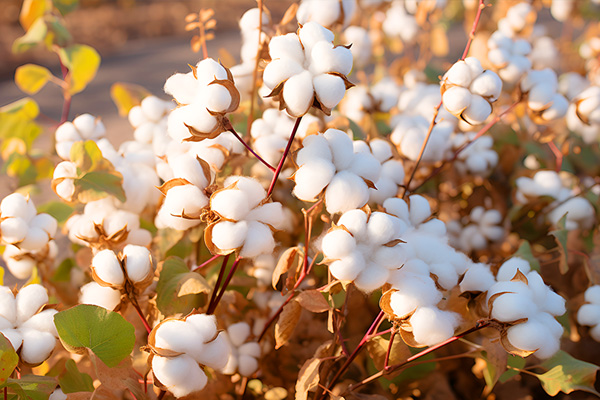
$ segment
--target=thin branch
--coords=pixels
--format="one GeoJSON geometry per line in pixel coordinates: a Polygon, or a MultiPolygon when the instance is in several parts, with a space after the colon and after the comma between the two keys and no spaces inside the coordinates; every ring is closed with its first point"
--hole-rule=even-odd
{"type": "Polygon", "coordinates": [[[271,195],[275,185],[277,181],[286,159],[298,129],[302,117],[298,117],[295,122],[293,129],[281,159],[274,173],[274,175],[267,193],[267,198],[271,195]]]}
{"type": "Polygon", "coordinates": [[[215,299],[213,304],[208,308],[207,313],[209,315],[213,314],[229,284],[242,258],[241,256],[238,256],[235,261],[230,270],[227,276],[219,293],[215,299]]]}
{"type": "Polygon", "coordinates": [[[217,296],[221,281],[222,281],[230,254],[227,254],[223,260],[222,265],[220,269],[219,274],[212,293],[211,298],[209,302],[208,310],[210,310],[217,296]]]}
{"type": "Polygon", "coordinates": [[[217,254],[217,255],[212,256],[210,259],[204,262],[193,269],[192,268],[192,272],[198,271],[199,270],[207,266],[215,260],[222,256],[222,255],[217,254]]]}
{"type": "Polygon", "coordinates": [[[261,341],[269,328],[275,320],[281,313],[285,305],[287,305],[292,299],[295,295],[297,293],[293,292],[288,296],[288,297],[281,305],[278,309],[269,319],[265,324],[259,336],[258,337],[257,341],[261,341]]]}
{"type": "Polygon", "coordinates": [[[559,148],[556,145],[553,141],[549,141],[547,144],[554,155],[556,160],[555,170],[558,172],[562,169],[563,155],[559,148]]]}
{"type": "Polygon", "coordinates": [[[471,31],[469,34],[469,38],[461,58],[461,60],[464,60],[468,54],[471,44],[474,38],[477,27],[483,10],[486,6],[485,5],[485,0],[479,0],[479,4],[477,13],[474,21],[472,27],[471,31]]]}
{"type": "Polygon", "coordinates": [[[63,98],[64,98],[62,111],[61,118],[59,125],[60,125],[67,121],[69,114],[71,105],[72,97],[70,93],[69,94],[70,83],[67,83],[66,79],[69,73],[68,68],[64,65],[62,61],[59,56],[59,60],[64,83],[66,84],[62,87],[63,89],[63,98]]]}
{"type": "Polygon", "coordinates": [[[249,152],[253,155],[263,164],[269,169],[273,172],[275,172],[275,168],[257,154],[245,141],[236,131],[230,121],[228,121],[228,125],[227,129],[238,139],[249,152]]]}
{"type": "Polygon", "coordinates": [[[143,324],[148,334],[152,331],[152,329],[149,324],[144,315],[140,307],[136,297],[134,293],[132,292],[131,292],[128,297],[129,297],[130,301],[143,324]]]}

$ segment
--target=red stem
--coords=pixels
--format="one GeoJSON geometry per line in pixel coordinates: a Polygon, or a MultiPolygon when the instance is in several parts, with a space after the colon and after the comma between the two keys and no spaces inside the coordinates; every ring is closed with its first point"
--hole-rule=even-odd
{"type": "Polygon", "coordinates": [[[563,159],[563,155],[559,148],[557,147],[553,141],[547,142],[550,149],[554,155],[556,159],[556,164],[555,168],[556,172],[560,172],[562,165],[563,159]]]}
{"type": "Polygon", "coordinates": [[[212,256],[210,259],[204,262],[198,266],[193,269],[192,272],[198,271],[199,270],[207,266],[215,260],[222,256],[222,255],[217,254],[217,255],[212,256]]]}
{"type": "Polygon", "coordinates": [[[208,309],[210,310],[217,296],[220,284],[224,275],[228,260],[231,254],[227,254],[229,255],[226,255],[222,263],[217,280],[214,287],[209,304],[208,309]]]}
{"type": "Polygon", "coordinates": [[[213,304],[208,308],[207,313],[209,315],[213,314],[229,284],[242,258],[241,256],[238,256],[235,261],[230,270],[219,293],[215,299],[213,304]]]}
{"type": "Polygon", "coordinates": [[[287,305],[292,299],[295,295],[297,293],[293,292],[292,292],[284,302],[278,309],[269,319],[265,324],[265,325],[258,338],[257,341],[261,341],[264,336],[269,328],[275,320],[281,313],[285,305],[287,305]]]}
{"type": "Polygon", "coordinates": [[[302,117],[298,117],[295,122],[293,129],[288,142],[281,159],[274,173],[274,176],[272,180],[267,193],[267,198],[271,195],[280,173],[282,169],[296,134],[302,117]]]}
{"type": "MultiPolygon", "coordinates": [[[[61,119],[58,125],[60,125],[67,121],[69,114],[71,105],[72,97],[69,93],[67,89],[63,89],[63,96],[64,98],[61,119]]],[[[63,79],[66,83],[66,78],[69,72],[68,68],[65,66],[59,58],[60,65],[63,79]]]]}
{"type": "Polygon", "coordinates": [[[472,41],[474,38],[476,30],[478,24],[483,10],[486,6],[484,5],[485,0],[480,0],[479,3],[478,10],[475,19],[473,23],[471,32],[469,34],[469,38],[461,58],[463,61],[466,57],[470,48],[472,41]]]}
{"type": "Polygon", "coordinates": [[[130,293],[129,297],[130,301],[143,324],[148,334],[150,334],[152,330],[152,329],[145,317],[134,294],[130,293]]]}
{"type": "Polygon", "coordinates": [[[269,169],[273,172],[275,172],[275,168],[257,154],[245,141],[235,130],[232,124],[229,121],[229,125],[227,128],[244,146],[248,151],[252,154],[262,163],[269,169]]]}

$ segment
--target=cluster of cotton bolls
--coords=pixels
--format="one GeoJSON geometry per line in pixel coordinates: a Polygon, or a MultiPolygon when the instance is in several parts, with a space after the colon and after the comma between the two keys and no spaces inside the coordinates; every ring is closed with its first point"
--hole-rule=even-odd
{"type": "Polygon", "coordinates": [[[487,292],[485,306],[489,306],[489,317],[498,321],[509,325],[502,337],[503,345],[509,350],[517,349],[523,352],[535,352],[539,358],[549,358],[559,350],[563,328],[554,317],[565,313],[565,300],[546,285],[537,271],[532,271],[528,261],[518,257],[513,257],[502,264],[495,278],[486,266],[481,265],[477,268],[467,271],[461,283],[461,291],[476,291],[487,292]]]}
{"type": "MultiPolygon", "coordinates": [[[[419,81],[415,74],[407,74],[404,79],[405,85],[399,96],[397,106],[399,114],[393,116],[390,123],[393,130],[390,136],[391,141],[395,144],[400,154],[414,161],[418,158],[429,128],[433,115],[433,110],[441,99],[439,86],[434,84],[429,85],[419,81]]],[[[442,160],[449,147],[449,138],[456,128],[456,118],[445,109],[441,109],[422,157],[422,161],[431,162],[442,160]]]]}
{"type": "Polygon", "coordinates": [[[476,132],[468,132],[464,133],[455,133],[451,138],[452,146],[446,157],[451,160],[453,153],[461,149],[454,163],[454,167],[459,173],[464,175],[469,174],[475,176],[486,177],[490,175],[498,163],[499,157],[497,152],[493,149],[494,141],[492,137],[488,135],[484,135],[476,139],[476,132]],[[468,143],[468,147],[463,148],[468,143]]]}
{"type": "Polygon", "coordinates": [[[248,99],[252,91],[253,77],[254,69],[256,65],[256,58],[259,51],[259,46],[263,46],[268,40],[268,36],[265,31],[270,22],[269,14],[263,10],[262,17],[262,21],[259,21],[260,10],[256,7],[245,12],[239,22],[239,27],[242,35],[241,56],[241,62],[231,68],[231,72],[234,78],[236,86],[240,93],[242,100],[248,99]],[[259,39],[259,31],[261,32],[259,39]]]}
{"type": "Polygon", "coordinates": [[[169,141],[169,137],[167,133],[167,121],[168,115],[173,107],[173,102],[163,100],[151,95],[144,98],[139,105],[132,107],[128,114],[128,119],[131,125],[135,128],[134,133],[135,140],[141,143],[152,145],[153,153],[160,156],[164,154],[166,145],[169,141]]]}
{"type": "Polygon", "coordinates": [[[360,124],[368,114],[373,114],[378,112],[387,113],[397,104],[401,91],[401,87],[395,83],[393,79],[389,77],[385,77],[372,86],[358,85],[353,88],[346,95],[342,103],[340,103],[340,112],[349,119],[360,124]]]}
{"type": "Polygon", "coordinates": [[[520,203],[525,204],[531,202],[536,201],[541,197],[546,197],[553,200],[548,206],[543,213],[550,223],[556,225],[566,213],[565,227],[567,230],[584,229],[590,228],[593,224],[595,219],[595,211],[592,205],[587,199],[580,195],[572,184],[573,178],[570,174],[562,171],[560,175],[554,171],[546,170],[537,171],[533,178],[521,177],[516,180],[517,189],[516,200],[520,203]]]}
{"type": "Polygon", "coordinates": [[[296,15],[299,24],[303,25],[310,21],[313,21],[329,29],[333,29],[336,25],[347,26],[351,20],[357,8],[357,0],[302,0],[299,5],[296,15]]]}
{"type": "Polygon", "coordinates": [[[123,244],[130,244],[142,246],[149,246],[152,240],[152,236],[150,232],[140,227],[139,215],[131,212],[119,209],[114,205],[119,201],[111,197],[107,197],[103,199],[87,203],[85,206],[82,214],[74,214],[67,221],[65,226],[68,231],[69,238],[73,243],[85,246],[96,247],[108,246],[112,248],[117,247],[123,244]]]}
{"type": "Polygon", "coordinates": [[[202,390],[206,386],[208,379],[201,365],[217,370],[223,369],[229,360],[230,349],[225,333],[217,330],[216,318],[212,315],[200,314],[193,314],[183,320],[177,319],[167,319],[154,328],[149,338],[149,344],[152,350],[151,364],[156,383],[160,383],[164,389],[169,391],[177,398],[202,390]]]}
{"type": "Polygon", "coordinates": [[[257,371],[258,367],[258,359],[261,355],[261,349],[259,343],[255,341],[248,341],[251,331],[250,325],[244,321],[230,325],[223,334],[229,343],[231,351],[227,363],[220,372],[226,375],[232,375],[237,372],[244,377],[249,377],[257,371]]]}
{"type": "Polygon", "coordinates": [[[600,35],[595,36],[591,37],[587,40],[580,46],[579,53],[582,58],[586,61],[586,70],[588,73],[588,77],[592,83],[596,85],[600,85],[600,63],[599,59],[600,55],[600,35]]]}
{"type": "Polygon", "coordinates": [[[596,142],[600,136],[600,86],[590,86],[583,90],[573,98],[571,103],[567,112],[567,127],[582,137],[583,141],[589,144],[596,142]]]}
{"type": "Polygon", "coordinates": [[[353,44],[350,49],[352,53],[355,68],[363,68],[368,65],[371,60],[372,52],[372,42],[368,30],[359,26],[350,26],[343,31],[342,36],[344,42],[353,44]]]}
{"type": "Polygon", "coordinates": [[[58,336],[53,318],[57,311],[53,309],[42,309],[49,301],[47,290],[42,285],[33,284],[22,287],[15,296],[9,287],[0,286],[0,333],[8,339],[15,351],[20,351],[19,355],[22,362],[32,365],[40,364],[49,357],[56,344],[58,336]]]}
{"type": "Polygon", "coordinates": [[[590,287],[585,291],[584,298],[586,303],[581,306],[577,313],[577,320],[580,325],[590,326],[591,328],[589,332],[591,337],[600,343],[600,285],[595,285],[590,287]]]}
{"type": "Polygon", "coordinates": [[[529,57],[532,63],[532,68],[538,70],[549,68],[555,69],[559,66],[560,56],[559,50],[553,38],[549,36],[546,28],[541,25],[535,25],[532,34],[532,48],[529,57]]]}
{"type": "Polygon", "coordinates": [[[568,100],[558,92],[558,79],[554,70],[548,68],[541,70],[529,70],[520,83],[520,87],[522,92],[527,94],[527,106],[532,112],[535,121],[546,123],[552,121],[562,118],[566,115],[569,104],[568,100]]]}
{"type": "Polygon", "coordinates": [[[508,37],[512,38],[517,36],[526,34],[529,29],[532,29],[537,19],[537,13],[531,4],[524,2],[520,2],[509,8],[505,17],[500,19],[498,22],[498,30],[508,37]]]}
{"type": "Polygon", "coordinates": [[[492,34],[487,43],[489,50],[488,55],[488,59],[494,69],[498,71],[498,75],[507,86],[511,86],[518,82],[521,77],[531,68],[532,62],[528,57],[532,50],[531,44],[527,40],[519,38],[512,38],[506,35],[503,31],[498,30],[492,34]]]}
{"type": "Polygon", "coordinates": [[[416,40],[420,28],[417,21],[416,17],[408,12],[403,1],[394,1],[391,6],[387,11],[382,26],[384,33],[389,37],[401,39],[404,44],[413,44],[416,40]]]}
{"type": "Polygon", "coordinates": [[[473,208],[468,216],[464,217],[459,221],[450,221],[446,223],[449,236],[449,241],[452,246],[466,253],[476,250],[486,249],[490,242],[496,242],[502,239],[505,235],[505,231],[501,224],[503,219],[501,213],[497,210],[493,209],[487,210],[482,206],[478,206],[473,208]]]}
{"type": "Polygon", "coordinates": [[[277,98],[280,103],[280,108],[285,108],[291,116],[299,117],[307,113],[314,104],[327,114],[342,100],[347,88],[352,87],[345,76],[351,72],[353,60],[351,51],[345,46],[333,46],[334,34],[317,23],[311,21],[302,26],[297,33],[290,33],[285,35],[273,37],[269,44],[269,53],[272,60],[265,68],[263,75],[264,84],[272,91],[271,95],[277,98]]]}
{"type": "Polygon", "coordinates": [[[328,129],[325,133],[316,135],[309,135],[302,142],[303,147],[297,152],[296,163],[299,167],[292,177],[295,183],[293,194],[298,198],[305,201],[316,201],[317,197],[324,191],[325,205],[329,213],[343,212],[364,206],[369,200],[370,193],[369,188],[380,179],[381,163],[369,151],[357,151],[351,138],[345,133],[336,129],[328,129]]]}
{"type": "Polygon", "coordinates": [[[38,214],[35,205],[31,199],[18,193],[13,193],[3,199],[0,203],[0,243],[7,245],[2,255],[9,270],[17,279],[24,279],[30,276],[39,259],[49,258],[53,259],[56,254],[56,244],[52,241],[57,229],[57,222],[55,218],[45,213],[38,214]]]}
{"type": "Polygon", "coordinates": [[[488,118],[492,111],[491,103],[495,102],[500,95],[502,88],[502,82],[496,73],[492,71],[483,69],[479,60],[473,57],[469,57],[464,60],[458,61],[447,71],[442,80],[442,96],[443,104],[447,111],[471,125],[477,125],[481,124],[488,118]]]}
{"type": "Polygon", "coordinates": [[[379,179],[374,182],[374,188],[369,187],[370,197],[369,202],[381,204],[388,198],[395,197],[398,192],[399,186],[404,183],[405,172],[402,162],[394,158],[392,146],[389,142],[382,139],[372,139],[369,143],[358,141],[354,141],[354,147],[356,152],[360,152],[371,153],[381,165],[381,169],[379,179]]]}
{"type": "Polygon", "coordinates": [[[102,286],[120,289],[124,288],[128,282],[135,287],[147,286],[151,281],[153,277],[152,260],[149,250],[145,247],[133,245],[126,245],[118,255],[112,250],[108,249],[102,250],[95,254],[91,263],[91,267],[92,276],[96,282],[102,286]]]}
{"type": "Polygon", "coordinates": [[[55,134],[55,148],[58,155],[64,160],[70,160],[70,153],[72,145],[76,142],[90,140],[97,141],[105,137],[106,130],[100,119],[88,114],[82,114],[77,117],[71,122],[67,121],[57,128],[55,134]]]}
{"type": "Polygon", "coordinates": [[[250,258],[263,254],[271,253],[275,246],[273,231],[282,228],[285,224],[285,216],[280,202],[266,202],[266,192],[258,181],[248,177],[236,176],[230,176],[224,180],[224,188],[213,193],[210,199],[210,211],[218,217],[217,221],[208,225],[205,231],[205,242],[213,254],[227,254],[237,251],[241,257],[250,258]]]}
{"type": "Polygon", "coordinates": [[[239,103],[239,94],[233,82],[233,78],[230,71],[211,58],[206,58],[198,63],[188,74],[177,73],[168,78],[164,87],[165,92],[173,97],[179,105],[170,114],[168,118],[168,133],[175,140],[179,142],[186,140],[199,141],[208,138],[216,138],[221,132],[226,131],[227,124],[225,114],[235,111],[239,103]]]}

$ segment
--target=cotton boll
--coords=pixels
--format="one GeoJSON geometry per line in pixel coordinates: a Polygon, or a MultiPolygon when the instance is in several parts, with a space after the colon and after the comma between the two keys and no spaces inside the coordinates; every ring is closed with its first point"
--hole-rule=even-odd
{"type": "Polygon", "coordinates": [[[399,239],[399,222],[396,218],[384,213],[378,212],[373,212],[370,216],[367,225],[367,233],[370,244],[377,245],[383,245],[395,239],[399,239]]]}
{"type": "Polygon", "coordinates": [[[245,220],[250,221],[258,221],[269,225],[275,229],[282,229],[284,225],[285,221],[285,217],[283,212],[282,203],[274,202],[272,203],[266,203],[252,210],[246,215],[245,220]]]}
{"type": "Polygon", "coordinates": [[[472,75],[470,66],[464,61],[458,61],[447,71],[444,77],[446,81],[454,85],[465,87],[469,87],[472,81],[472,75]]]}
{"type": "Polygon", "coordinates": [[[224,112],[228,109],[230,105],[232,100],[230,92],[222,85],[214,83],[207,86],[205,90],[201,92],[202,96],[202,99],[208,110],[219,113],[220,112],[224,112]]]}
{"type": "Polygon", "coordinates": [[[329,265],[329,269],[332,275],[337,279],[344,281],[353,281],[365,267],[366,262],[363,256],[360,252],[356,251],[345,257],[340,260],[335,261],[329,265]]]}
{"type": "Polygon", "coordinates": [[[226,338],[224,333],[219,333],[217,337],[212,341],[201,346],[197,346],[188,353],[199,363],[208,366],[214,369],[222,369],[226,365],[231,352],[231,348],[226,338]]]}
{"type": "Polygon", "coordinates": [[[152,271],[152,265],[150,252],[147,248],[140,246],[130,245],[125,246],[122,252],[125,262],[125,269],[126,269],[128,278],[133,282],[139,282],[145,279],[152,271]]]}
{"type": "Polygon", "coordinates": [[[331,259],[339,259],[345,257],[351,253],[356,249],[356,241],[345,229],[334,229],[326,234],[323,238],[322,243],[322,249],[325,256],[331,259]]]}
{"type": "Polygon", "coordinates": [[[56,337],[59,337],[54,323],[54,315],[59,311],[52,309],[48,309],[34,315],[19,326],[20,329],[31,329],[42,332],[46,332],[51,334],[56,337]]]}
{"type": "Polygon", "coordinates": [[[551,100],[551,106],[542,113],[542,118],[546,121],[551,121],[559,119],[565,116],[569,106],[569,104],[566,98],[559,94],[555,93],[551,100]]]}
{"type": "Polygon", "coordinates": [[[0,316],[3,317],[12,323],[16,322],[17,314],[15,298],[10,288],[4,286],[0,286],[0,316]]]}
{"type": "Polygon", "coordinates": [[[451,113],[457,115],[461,113],[471,104],[472,100],[472,95],[470,91],[466,88],[458,86],[454,86],[447,89],[442,96],[443,100],[444,107],[451,113]]]}
{"type": "Polygon", "coordinates": [[[197,187],[193,185],[182,185],[173,187],[168,191],[163,204],[164,211],[171,215],[178,216],[184,215],[189,216],[197,216],[204,207],[208,204],[208,200],[205,194],[197,187]]]}
{"type": "Polygon", "coordinates": [[[600,285],[596,285],[589,287],[585,292],[584,297],[586,302],[594,303],[596,304],[600,304],[600,285]]]}
{"type": "Polygon", "coordinates": [[[312,76],[309,71],[305,71],[291,77],[285,82],[282,93],[284,101],[290,114],[295,117],[299,117],[307,113],[312,104],[314,95],[313,88],[312,76]]]}
{"type": "Polygon", "coordinates": [[[379,288],[385,284],[388,279],[390,273],[388,269],[373,263],[370,263],[359,274],[355,279],[354,284],[355,282],[356,287],[365,292],[369,293],[379,288]]]}
{"type": "Polygon", "coordinates": [[[18,351],[23,341],[22,334],[19,330],[15,329],[0,329],[0,333],[2,333],[11,344],[14,350],[18,351]]]}
{"type": "Polygon", "coordinates": [[[325,28],[316,22],[311,21],[304,24],[301,29],[298,30],[298,36],[304,48],[306,54],[311,54],[312,48],[317,42],[322,41],[333,42],[334,38],[334,34],[329,30],[325,28]]]}
{"type": "Polygon", "coordinates": [[[45,213],[41,213],[37,215],[29,222],[29,226],[34,227],[40,228],[46,232],[48,236],[53,237],[56,232],[57,228],[57,220],[53,217],[45,213]]]}
{"type": "Polygon", "coordinates": [[[29,221],[32,216],[29,209],[29,201],[22,195],[18,193],[12,193],[4,198],[0,203],[0,213],[3,218],[10,217],[15,217],[24,219],[25,221],[29,221]]]}
{"type": "MultiPolygon", "coordinates": [[[[325,135],[310,135],[302,140],[303,147],[298,152],[296,156],[296,163],[300,166],[312,161],[327,161],[331,162],[333,160],[332,149],[335,149],[335,145],[330,148],[329,141],[325,135]]],[[[344,143],[346,150],[351,152],[352,147],[344,143]]],[[[351,159],[351,155],[347,158],[351,159]]],[[[347,161],[348,165],[351,161],[347,161]]]]}
{"type": "Polygon", "coordinates": [[[41,284],[30,284],[20,289],[15,298],[16,304],[16,319],[17,325],[21,324],[30,318],[40,310],[48,301],[48,296],[47,291],[41,284]]]}
{"type": "Polygon", "coordinates": [[[21,360],[31,365],[39,364],[46,360],[50,355],[56,344],[56,338],[52,333],[39,331],[32,329],[20,329],[23,336],[23,342],[20,354],[21,360]]]}
{"type": "Polygon", "coordinates": [[[445,262],[440,262],[436,263],[430,263],[430,272],[437,277],[438,284],[445,289],[449,290],[453,287],[458,283],[458,275],[451,263],[445,262]]]}
{"type": "Polygon", "coordinates": [[[375,182],[379,179],[381,170],[381,164],[372,154],[364,152],[365,153],[355,153],[352,162],[348,171],[355,173],[355,174],[373,182],[375,182]]]}
{"type": "Polygon", "coordinates": [[[579,309],[577,313],[577,322],[581,325],[594,326],[600,324],[600,304],[583,304],[579,309]]]}
{"type": "Polygon", "coordinates": [[[431,216],[431,209],[427,200],[423,196],[417,195],[412,195],[409,197],[410,203],[410,221],[413,226],[416,226],[422,223],[423,221],[431,216]]]}
{"type": "Polygon", "coordinates": [[[185,396],[189,394],[203,389],[207,383],[207,378],[205,374],[193,358],[185,354],[180,356],[171,358],[156,356],[152,357],[152,368],[154,376],[177,398],[185,396]]]}
{"type": "Polygon", "coordinates": [[[212,231],[212,243],[218,248],[224,251],[233,251],[239,248],[243,245],[245,240],[246,240],[249,228],[249,224],[245,221],[236,222],[222,221],[214,225],[212,231]]]}
{"type": "Polygon", "coordinates": [[[335,168],[331,162],[318,160],[314,160],[309,163],[302,165],[296,172],[294,176],[295,185],[293,190],[293,194],[300,199],[306,201],[315,201],[317,196],[331,181],[335,174],[335,168]]]}
{"type": "Polygon", "coordinates": [[[43,229],[35,227],[30,227],[25,237],[18,245],[20,249],[30,251],[36,251],[41,249],[47,244],[49,239],[50,239],[48,235],[43,229]]]}
{"type": "Polygon", "coordinates": [[[269,53],[273,60],[282,59],[290,59],[299,65],[304,64],[305,60],[304,52],[297,35],[293,33],[288,33],[290,34],[276,36],[271,39],[269,43],[269,53]]]}
{"type": "Polygon", "coordinates": [[[187,324],[195,329],[195,332],[197,341],[204,343],[208,342],[215,338],[217,334],[217,329],[216,318],[214,315],[200,314],[193,314],[188,316],[185,320],[186,324],[187,324]]]}
{"type": "Polygon", "coordinates": [[[555,93],[555,89],[548,85],[536,85],[530,90],[528,100],[528,105],[532,110],[537,111],[544,109],[548,103],[550,103],[555,93]]]}
{"type": "Polygon", "coordinates": [[[485,293],[495,282],[494,277],[490,270],[489,266],[484,264],[479,263],[469,267],[460,282],[460,288],[461,292],[475,291],[474,292],[480,291],[485,293]]]}
{"type": "Polygon", "coordinates": [[[251,208],[255,207],[266,198],[266,191],[259,182],[255,179],[247,177],[241,176],[228,176],[223,183],[226,188],[234,183],[236,183],[238,189],[243,192],[246,196],[246,202],[249,203],[251,208]]]}
{"type": "Polygon", "coordinates": [[[106,249],[97,253],[92,260],[91,266],[93,269],[96,275],[100,280],[109,285],[119,286],[124,284],[125,278],[120,263],[115,254],[112,250],[106,249]]]}
{"type": "Polygon", "coordinates": [[[458,315],[452,312],[445,311],[432,307],[419,307],[410,318],[410,323],[413,329],[413,334],[415,339],[419,344],[429,346],[434,345],[448,339],[453,336],[454,330],[458,325],[458,315]]]}
{"type": "Polygon", "coordinates": [[[187,353],[194,347],[198,346],[198,337],[197,332],[193,325],[185,323],[185,321],[172,319],[174,320],[166,320],[163,322],[156,328],[154,336],[154,344],[153,346],[159,349],[165,349],[181,353],[187,353]]]}
{"type": "Polygon", "coordinates": [[[230,340],[232,344],[236,347],[240,347],[246,340],[250,334],[250,326],[245,322],[240,322],[231,325],[227,328],[227,332],[230,340]]]}
{"type": "Polygon", "coordinates": [[[247,203],[247,196],[244,191],[237,189],[228,189],[217,192],[211,197],[211,209],[223,217],[232,220],[239,220],[244,219],[249,212],[252,205],[247,203]]]}
{"type": "Polygon", "coordinates": [[[514,346],[519,349],[527,351],[536,351],[536,355],[540,358],[548,358],[559,350],[560,342],[548,334],[546,326],[535,319],[529,319],[528,321],[514,326],[508,329],[507,334],[508,341],[514,346]]]}
{"type": "Polygon", "coordinates": [[[384,209],[389,213],[398,217],[406,222],[409,222],[409,211],[407,203],[403,199],[397,198],[390,198],[385,200],[383,204],[384,209]]]}
{"type": "Polygon", "coordinates": [[[339,172],[340,171],[346,169],[351,165],[354,155],[353,143],[351,138],[343,131],[336,129],[328,129],[323,135],[326,139],[329,145],[333,158],[333,162],[339,172]]]}
{"type": "Polygon", "coordinates": [[[390,297],[390,305],[397,317],[402,319],[415,311],[418,307],[427,306],[435,306],[442,298],[442,293],[436,287],[435,283],[430,277],[417,274],[407,273],[403,273],[401,279],[395,279],[393,287],[396,291],[390,297]]]}
{"type": "Polygon", "coordinates": [[[239,358],[238,372],[243,376],[248,377],[258,370],[258,361],[254,357],[243,355],[242,354],[239,358]]]}
{"type": "Polygon", "coordinates": [[[18,217],[12,217],[4,220],[0,222],[0,227],[1,239],[6,243],[12,244],[20,242],[24,240],[28,232],[28,226],[27,222],[23,219],[18,217]]]}
{"type": "Polygon", "coordinates": [[[331,42],[323,41],[318,41],[313,47],[311,53],[311,71],[314,75],[323,74],[330,72],[337,72],[346,75],[350,73],[352,66],[353,57],[351,51],[345,47],[341,46],[334,46],[331,42]]]}
{"type": "Polygon", "coordinates": [[[255,257],[261,254],[267,254],[272,252],[275,246],[275,242],[271,230],[267,225],[254,221],[250,221],[248,224],[248,228],[247,235],[242,248],[240,252],[240,256],[250,258],[255,257]]]}
{"type": "Polygon", "coordinates": [[[502,82],[498,75],[492,71],[486,70],[480,75],[476,77],[470,85],[469,90],[473,93],[481,96],[485,98],[489,98],[490,101],[495,101],[499,96],[501,92],[502,88],[502,82]]]}
{"type": "Polygon", "coordinates": [[[323,74],[313,77],[313,85],[316,96],[322,105],[330,109],[334,108],[342,99],[344,97],[346,90],[345,84],[342,78],[338,76],[330,74],[323,74]]]}
{"type": "Polygon", "coordinates": [[[325,202],[328,213],[344,212],[353,209],[359,208],[365,205],[369,199],[369,192],[366,183],[358,176],[348,171],[341,171],[333,177],[325,192],[325,202]]]}
{"type": "Polygon", "coordinates": [[[105,308],[112,311],[121,303],[121,296],[120,291],[109,287],[104,287],[95,282],[91,282],[81,287],[79,300],[81,304],[90,304],[105,308]]]}
{"type": "MultiPolygon", "coordinates": [[[[285,82],[292,77],[302,73],[304,70],[301,63],[291,58],[286,57],[284,58],[274,58],[265,68],[263,75],[264,82],[267,87],[272,90],[281,82],[285,82]]],[[[276,39],[282,36],[276,36],[271,40],[271,44],[276,39]]],[[[300,46],[297,40],[296,43],[300,46]]]]}
{"type": "Polygon", "coordinates": [[[527,318],[536,313],[537,309],[536,305],[529,299],[519,294],[513,293],[506,293],[497,297],[494,301],[492,311],[490,316],[494,319],[504,322],[512,322],[523,318],[527,318]]]}
{"type": "MultiPolygon", "coordinates": [[[[56,142],[73,142],[81,140],[81,136],[72,122],[67,121],[59,126],[56,130],[55,135],[56,142]]],[[[69,158],[67,154],[67,159],[69,158]]]]}

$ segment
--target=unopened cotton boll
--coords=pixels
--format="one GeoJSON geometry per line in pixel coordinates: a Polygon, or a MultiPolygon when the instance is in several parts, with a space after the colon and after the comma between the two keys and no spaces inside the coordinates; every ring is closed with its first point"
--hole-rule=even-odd
{"type": "Polygon", "coordinates": [[[105,308],[112,311],[121,303],[121,295],[120,291],[112,288],[102,286],[95,282],[90,282],[81,287],[79,300],[81,304],[90,304],[105,308]]]}
{"type": "Polygon", "coordinates": [[[166,357],[154,356],[152,359],[152,367],[153,373],[160,383],[177,398],[182,397],[194,392],[202,390],[206,385],[208,380],[205,374],[193,358],[185,354],[175,357],[166,357]]]}

